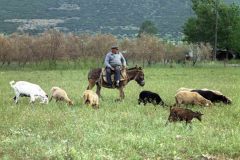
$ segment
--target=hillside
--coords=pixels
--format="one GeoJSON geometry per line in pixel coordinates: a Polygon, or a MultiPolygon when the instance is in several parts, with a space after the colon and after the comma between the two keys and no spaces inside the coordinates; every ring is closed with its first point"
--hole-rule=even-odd
{"type": "MultiPolygon", "coordinates": [[[[9,33],[20,31],[32,33],[40,32],[48,28],[56,28],[63,31],[70,32],[91,32],[111,33],[115,35],[128,36],[135,36],[142,22],[146,20],[150,20],[154,22],[158,28],[160,36],[168,36],[179,37],[181,34],[181,30],[182,26],[187,19],[189,17],[193,15],[193,11],[191,9],[191,5],[190,0],[172,0],[168,1],[162,0],[123,0],[119,1],[113,0],[53,0],[49,1],[41,0],[23,0],[19,1],[15,0],[10,1],[8,0],[1,0],[0,5],[0,32],[9,33]]],[[[229,3],[233,2],[234,0],[225,0],[229,3]]],[[[240,0],[235,0],[235,2],[240,4],[240,0]]]]}

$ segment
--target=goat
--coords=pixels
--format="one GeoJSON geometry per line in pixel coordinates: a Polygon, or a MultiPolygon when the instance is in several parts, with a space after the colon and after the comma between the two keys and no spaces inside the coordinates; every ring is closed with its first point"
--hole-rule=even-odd
{"type": "Polygon", "coordinates": [[[155,105],[162,105],[163,107],[164,103],[158,94],[150,91],[142,91],[139,95],[138,104],[140,105],[142,102],[145,106],[147,103],[153,103],[155,105]]]}
{"type": "Polygon", "coordinates": [[[190,104],[194,105],[192,104],[208,106],[212,105],[212,102],[206,99],[199,94],[195,92],[185,91],[181,91],[179,92],[175,95],[176,105],[179,106],[182,104],[190,104]]]}
{"type": "Polygon", "coordinates": [[[69,105],[73,105],[73,103],[69,98],[65,90],[62,89],[58,87],[52,87],[50,91],[51,92],[51,96],[49,101],[53,100],[52,99],[52,98],[56,99],[56,103],[58,101],[64,101],[68,103],[69,105]]]}
{"type": "Polygon", "coordinates": [[[199,120],[200,121],[201,121],[201,117],[203,114],[199,112],[195,112],[189,109],[182,108],[178,107],[170,107],[170,114],[168,118],[168,121],[166,123],[167,126],[168,122],[185,121],[187,126],[188,123],[191,123],[192,119],[195,118],[199,120]]]}
{"type": "Polygon", "coordinates": [[[186,91],[199,90],[207,91],[211,91],[219,95],[223,95],[220,91],[207,89],[208,88],[198,89],[194,89],[182,87],[178,89],[176,93],[178,93],[180,91],[186,91]]]}
{"type": "Polygon", "coordinates": [[[219,102],[223,102],[225,104],[231,104],[231,100],[227,97],[223,95],[221,95],[217,93],[210,90],[191,90],[191,92],[196,92],[202,96],[203,97],[209,100],[214,103],[219,102]]]}
{"type": "Polygon", "coordinates": [[[94,108],[99,108],[99,98],[98,96],[94,91],[90,90],[85,90],[83,94],[84,104],[89,104],[94,108]]]}
{"type": "Polygon", "coordinates": [[[48,96],[42,89],[39,85],[24,81],[19,81],[15,83],[15,81],[11,81],[10,83],[9,81],[10,86],[14,89],[15,95],[15,97],[13,98],[16,104],[17,104],[20,97],[30,97],[30,103],[34,103],[35,101],[35,99],[39,99],[42,101],[39,103],[44,103],[48,104],[48,96]]]}

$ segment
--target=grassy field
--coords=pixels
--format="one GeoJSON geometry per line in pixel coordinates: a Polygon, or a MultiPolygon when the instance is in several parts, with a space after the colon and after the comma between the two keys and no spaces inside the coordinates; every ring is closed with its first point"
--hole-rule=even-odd
{"type": "Polygon", "coordinates": [[[88,70],[44,71],[0,71],[0,159],[200,159],[207,155],[216,157],[218,159],[240,159],[240,86],[240,72],[238,68],[211,67],[185,68],[181,67],[177,68],[166,68],[148,68],[144,69],[146,85],[143,87],[138,86],[136,82],[130,82],[125,89],[126,99],[122,102],[117,102],[113,101],[118,97],[118,90],[101,89],[103,98],[100,102],[100,109],[96,110],[83,105],[81,96],[87,85],[87,74],[88,70]],[[203,112],[202,123],[194,118],[191,129],[181,122],[171,123],[165,127],[165,123],[169,114],[169,108],[155,107],[150,104],[145,106],[137,104],[138,95],[143,90],[150,90],[159,93],[163,100],[168,104],[173,104],[176,91],[179,87],[198,88],[207,88],[219,90],[233,100],[233,104],[229,105],[217,104],[210,108],[195,106],[191,110],[203,112]],[[63,103],[56,103],[54,100],[47,105],[42,105],[38,103],[30,106],[28,98],[22,98],[17,106],[12,100],[14,93],[9,84],[11,80],[23,80],[38,83],[48,94],[52,86],[58,86],[64,88],[75,103],[74,107],[69,107],[63,103]]]}

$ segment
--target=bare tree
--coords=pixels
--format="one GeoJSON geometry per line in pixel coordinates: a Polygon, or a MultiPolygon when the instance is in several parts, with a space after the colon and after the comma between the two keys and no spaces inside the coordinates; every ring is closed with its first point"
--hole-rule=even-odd
{"type": "Polygon", "coordinates": [[[11,56],[12,50],[11,43],[8,38],[1,36],[0,37],[0,60],[2,64],[2,66],[7,63],[9,65],[11,63],[12,59],[12,54],[11,56]]]}
{"type": "Polygon", "coordinates": [[[138,38],[127,38],[119,40],[112,35],[105,34],[87,35],[89,34],[77,35],[71,33],[65,34],[54,30],[50,30],[41,34],[33,36],[25,35],[13,34],[9,37],[5,36],[0,36],[0,60],[3,66],[5,63],[18,62],[19,66],[24,66],[28,63],[34,63],[38,65],[46,60],[51,68],[57,67],[56,66],[57,61],[67,61],[68,63],[73,62],[75,66],[81,63],[85,64],[89,62],[93,62],[99,66],[103,65],[105,54],[109,51],[111,46],[119,44],[120,50],[124,53],[124,57],[129,61],[130,60],[133,64],[142,63],[142,66],[155,64],[161,62],[168,64],[173,65],[173,62],[181,62],[185,60],[186,53],[190,53],[191,59],[194,65],[199,59],[209,60],[211,47],[209,44],[192,44],[188,45],[184,44],[180,44],[176,45],[171,43],[168,43],[155,36],[143,34],[138,38]]]}

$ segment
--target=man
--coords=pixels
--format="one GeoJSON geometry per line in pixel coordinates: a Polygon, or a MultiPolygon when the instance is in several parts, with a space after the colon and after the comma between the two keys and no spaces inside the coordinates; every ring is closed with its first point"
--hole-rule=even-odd
{"type": "Polygon", "coordinates": [[[118,87],[119,87],[120,77],[121,68],[124,67],[126,67],[126,61],[121,52],[118,51],[118,47],[116,46],[112,46],[111,49],[112,50],[108,53],[107,54],[105,58],[106,73],[107,79],[108,87],[112,87],[112,83],[111,76],[112,71],[114,71],[114,79],[116,83],[115,86],[118,87]]]}

